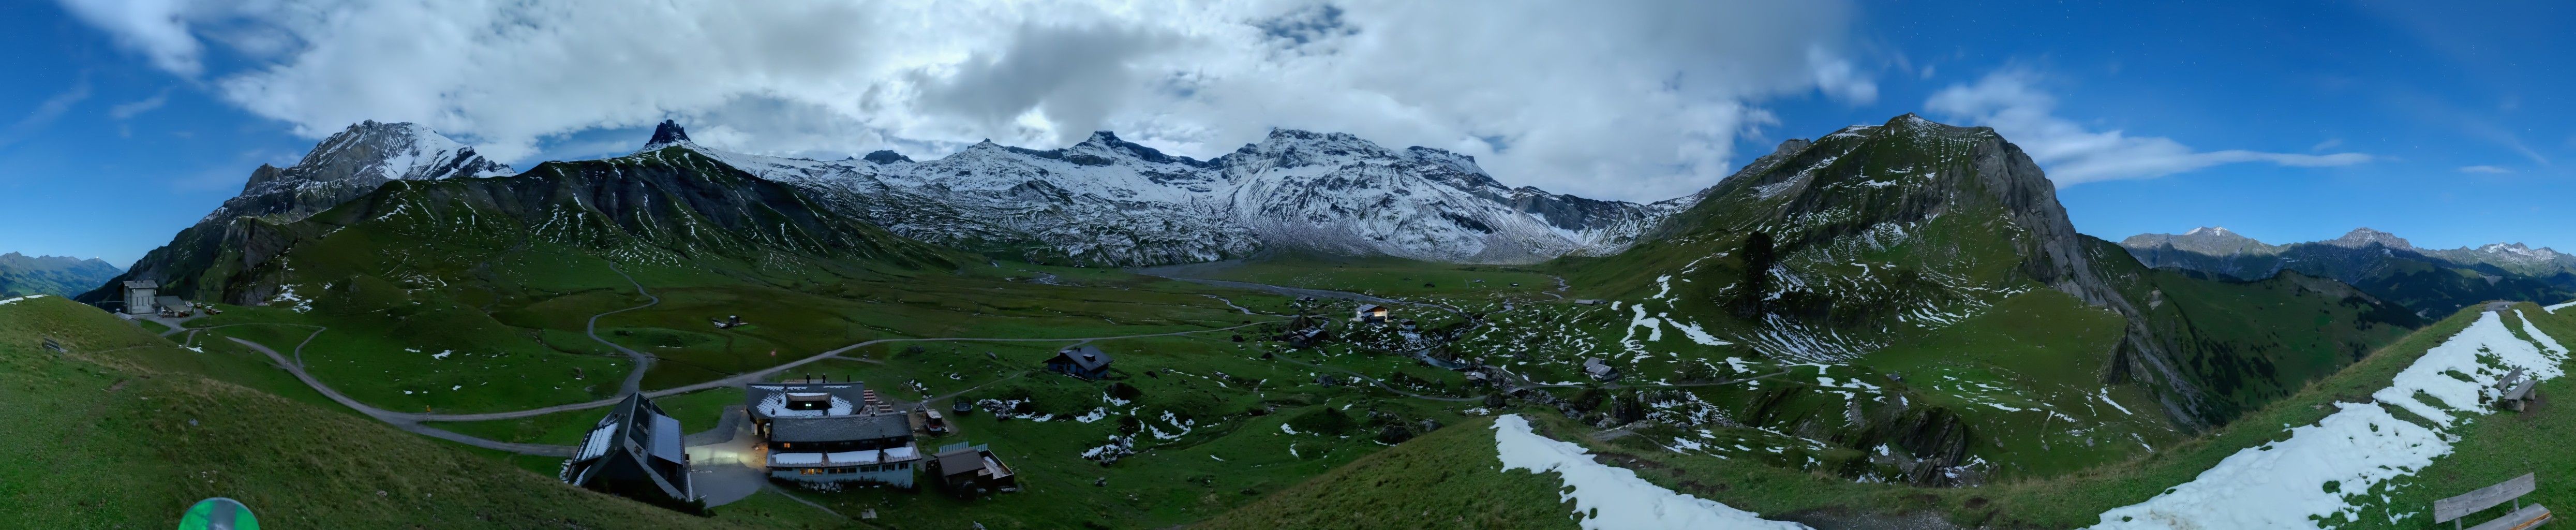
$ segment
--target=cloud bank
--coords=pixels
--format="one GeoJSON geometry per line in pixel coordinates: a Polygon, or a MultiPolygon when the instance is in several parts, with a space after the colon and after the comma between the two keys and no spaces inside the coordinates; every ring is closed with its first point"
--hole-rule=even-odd
{"type": "Polygon", "coordinates": [[[578,131],[643,126],[668,117],[693,123],[693,136],[718,147],[775,154],[838,155],[889,147],[922,158],[982,140],[1039,147],[1068,144],[1102,128],[1147,145],[1203,158],[1225,153],[1278,127],[1348,132],[1395,146],[1422,145],[1472,154],[1503,181],[1604,198],[1651,200],[1681,195],[1713,183],[1730,170],[1737,138],[1774,120],[1760,105],[1768,99],[1811,95],[1864,104],[1879,94],[1870,70],[1847,54],[1853,8],[1844,2],[1648,1],[1602,3],[1506,2],[1322,2],[1295,0],[1030,3],[976,0],[905,2],[517,0],[59,0],[74,14],[165,71],[211,82],[231,104],[318,136],[364,119],[419,122],[474,141],[499,159],[521,159],[578,131]]]}
{"type": "MultiPolygon", "coordinates": [[[[1924,103],[1927,110],[1964,123],[1991,127],[2021,148],[2047,171],[2049,179],[2060,187],[2096,181],[2151,178],[2229,163],[2262,162],[2295,167],[2341,166],[2371,161],[2371,156],[2359,153],[2309,154],[2275,153],[2243,150],[2197,151],[2169,138],[2130,136],[2121,131],[2092,131],[2069,119],[2054,115],[2055,97],[2036,89],[2037,75],[2026,70],[2006,69],[1988,75],[1973,84],[1954,84],[1934,94],[1924,103]]],[[[2330,149],[2341,142],[2329,142],[2316,145],[2315,150],[2330,149]]]]}

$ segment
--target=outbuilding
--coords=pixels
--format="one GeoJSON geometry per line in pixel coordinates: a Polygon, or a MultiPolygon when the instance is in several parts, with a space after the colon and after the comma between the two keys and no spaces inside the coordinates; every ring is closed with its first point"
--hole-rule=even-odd
{"type": "Polygon", "coordinates": [[[1354,319],[1364,323],[1382,323],[1389,320],[1389,310],[1385,306],[1373,304],[1361,305],[1355,312],[1354,319]]]}
{"type": "Polygon", "coordinates": [[[1058,355],[1049,359],[1045,365],[1047,370],[1084,379],[1096,380],[1106,377],[1111,363],[1111,356],[1094,346],[1083,345],[1078,347],[1068,348],[1059,351],[1058,355]]]}

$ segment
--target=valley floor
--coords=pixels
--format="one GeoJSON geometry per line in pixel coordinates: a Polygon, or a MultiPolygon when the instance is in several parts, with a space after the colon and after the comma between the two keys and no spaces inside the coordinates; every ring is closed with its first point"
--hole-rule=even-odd
{"type": "MultiPolygon", "coordinates": [[[[1024,491],[980,500],[885,489],[818,492],[739,484],[711,522],[766,527],[1164,527],[1433,528],[1632,527],[1604,492],[1669,493],[1663,511],[1696,506],[1710,521],[1757,517],[1827,528],[1879,523],[2032,529],[2192,522],[2194,514],[2270,512],[2266,523],[2330,522],[2341,528],[2422,527],[2430,501],[2553,464],[2520,448],[2549,439],[2576,419],[2542,402],[2522,413],[2482,414],[2474,386],[2513,366],[2542,378],[2542,396],[2573,391],[2556,337],[2576,337],[2576,312],[2525,304],[2461,312],[2223,428],[2195,436],[2113,424],[2153,405],[2130,388],[2043,388],[2027,370],[1927,357],[1906,369],[1762,361],[1692,335],[1687,322],[1646,311],[1652,293],[1583,293],[1542,272],[1417,264],[1258,262],[1192,270],[1146,270],[1195,282],[1106,270],[1013,264],[1009,276],[841,298],[741,287],[695,286],[647,271],[627,288],[571,292],[508,314],[515,342],[483,346],[417,339],[440,332],[376,313],[248,307],[162,329],[43,331],[47,336],[144,336],[101,347],[160,351],[125,363],[265,392],[343,424],[354,418],[464,444],[405,450],[478,455],[491,464],[451,479],[543,485],[621,385],[655,396],[694,433],[692,455],[719,455],[744,382],[803,375],[864,382],[898,402],[942,406],[956,399],[1027,403],[1007,413],[955,417],[956,432],[922,444],[985,443],[1022,471],[1024,491]],[[1998,455],[2060,447],[2058,459],[2006,462],[2023,468],[1965,488],[1924,488],[1844,475],[1828,462],[1869,462],[1871,456],[1739,417],[1732,404],[1786,388],[1832,401],[1901,384],[1894,371],[1967,409],[2048,422],[2092,422],[1984,438],[1998,455]],[[2258,463],[2311,449],[2361,456],[2306,440],[2364,441],[2374,435],[2399,450],[2310,474],[2317,493],[2239,510],[2230,477],[2281,474],[2258,463]],[[1093,344],[1118,355],[1116,377],[1082,382],[1035,369],[1066,344],[1093,344]],[[1300,348],[1269,340],[1300,312],[1331,319],[1339,342],[1300,348]],[[1411,330],[1341,323],[1362,302],[1394,305],[1411,330]],[[1510,377],[1485,389],[1434,363],[1481,359],[1510,377]],[[1581,370],[1583,357],[1612,357],[1634,373],[1611,383],[1592,382],[1581,370]],[[1612,430],[1595,422],[1628,402],[1647,420],[1612,430]],[[705,319],[738,313],[753,326],[707,332],[705,319]],[[1678,376],[1695,356],[1715,368],[1703,377],[1678,376]],[[1459,336],[1453,344],[1417,342],[1435,330],[1459,336]],[[1624,303],[1574,305],[1574,294],[1624,303]],[[1572,459],[1535,460],[1539,447],[1572,459]],[[1567,482],[1589,484],[1549,501],[1567,482]]],[[[2576,483],[2543,474],[2533,501],[2567,503],[2576,483]]],[[[2058,301],[2036,298],[1996,306],[1991,319],[2056,308],[2058,301]]],[[[0,494],[21,508],[69,499],[21,489],[0,494]]],[[[194,489],[151,497],[165,503],[204,493],[194,489]]],[[[2035,338],[1994,336],[1973,344],[2006,344],[2035,338]]]]}

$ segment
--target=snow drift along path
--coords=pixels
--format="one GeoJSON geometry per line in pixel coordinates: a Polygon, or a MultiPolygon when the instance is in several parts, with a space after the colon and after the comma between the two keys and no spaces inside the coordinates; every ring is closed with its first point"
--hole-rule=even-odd
{"type": "Polygon", "coordinates": [[[2096,529],[2314,528],[2359,521],[2361,507],[2356,502],[2375,485],[2396,477],[2415,474],[2451,450],[2458,436],[2397,418],[2386,405],[2394,405],[2447,429],[2489,411],[2480,398],[2500,393],[2491,386],[2505,373],[2519,367],[2539,380],[2562,376],[2568,350],[2525,320],[2520,326],[2529,339],[2514,334],[2496,311],[2488,311],[2467,328],[2431,349],[2392,379],[2391,386],[2373,394],[2375,403],[2335,403],[2339,411],[2312,425],[2292,428],[2288,439],[2238,451],[2194,479],[2146,501],[2104,512],[2096,529]],[[2448,375],[2453,372],[2469,375],[2471,382],[2448,375]],[[2497,359],[2493,365],[2480,361],[2482,354],[2497,359]],[[2434,398],[2430,403],[2415,398],[2420,393],[2434,398]]]}
{"type": "Polygon", "coordinates": [[[1495,419],[1497,447],[1505,471],[1527,469],[1534,473],[1559,472],[1566,489],[1560,500],[1574,500],[1580,525],[1584,530],[1711,529],[1764,529],[1813,530],[1803,524],[1760,519],[1757,514],[1662,488],[1637,477],[1635,471],[1596,463],[1580,445],[1551,439],[1534,433],[1525,419],[1514,413],[1495,419]]]}

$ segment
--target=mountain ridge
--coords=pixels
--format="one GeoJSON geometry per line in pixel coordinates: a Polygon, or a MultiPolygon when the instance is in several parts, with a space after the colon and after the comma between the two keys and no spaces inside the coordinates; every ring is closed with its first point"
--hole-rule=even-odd
{"type": "Polygon", "coordinates": [[[1170,155],[1101,130],[1068,147],[1040,150],[978,142],[945,157],[919,161],[886,150],[858,159],[827,161],[731,152],[694,144],[676,124],[664,123],[646,147],[680,145],[766,178],[793,184],[901,235],[978,251],[1009,253],[1025,259],[1116,265],[1155,265],[1245,257],[1266,251],[1299,250],[1470,263],[1532,263],[1564,255],[1598,255],[1617,251],[1685,203],[1670,201],[1647,204],[1597,200],[1501,184],[1477,166],[1474,157],[1426,147],[1390,149],[1350,134],[1274,129],[1262,140],[1209,160],[1170,155]]]}
{"type": "Polygon", "coordinates": [[[106,261],[96,258],[81,259],[61,256],[30,256],[14,251],[0,255],[0,299],[35,294],[69,296],[121,274],[123,270],[106,261]]]}
{"type": "Polygon", "coordinates": [[[2264,279],[2287,269],[2339,280],[2414,310],[2421,316],[2441,315],[2494,298],[2548,302],[2576,296],[2576,257],[2544,247],[2535,249],[2520,243],[2499,243],[2451,249],[2424,249],[2392,233],[2361,226],[2334,239],[2273,245],[2230,233],[2220,236],[2203,227],[2184,234],[2140,234],[2124,239],[2120,245],[2146,266],[2184,269],[2244,280],[2264,279]]]}
{"type": "Polygon", "coordinates": [[[505,164],[482,158],[473,148],[418,124],[367,121],[355,124],[318,142],[299,162],[284,168],[263,164],[252,172],[240,193],[173,237],[172,242],[151,251],[109,282],[76,298],[89,303],[116,303],[115,282],[133,279],[159,280],[162,294],[198,299],[211,280],[203,274],[221,275],[240,270],[274,248],[264,248],[254,239],[258,229],[245,221],[292,223],[364,195],[389,182],[508,175],[516,172],[505,164]]]}

